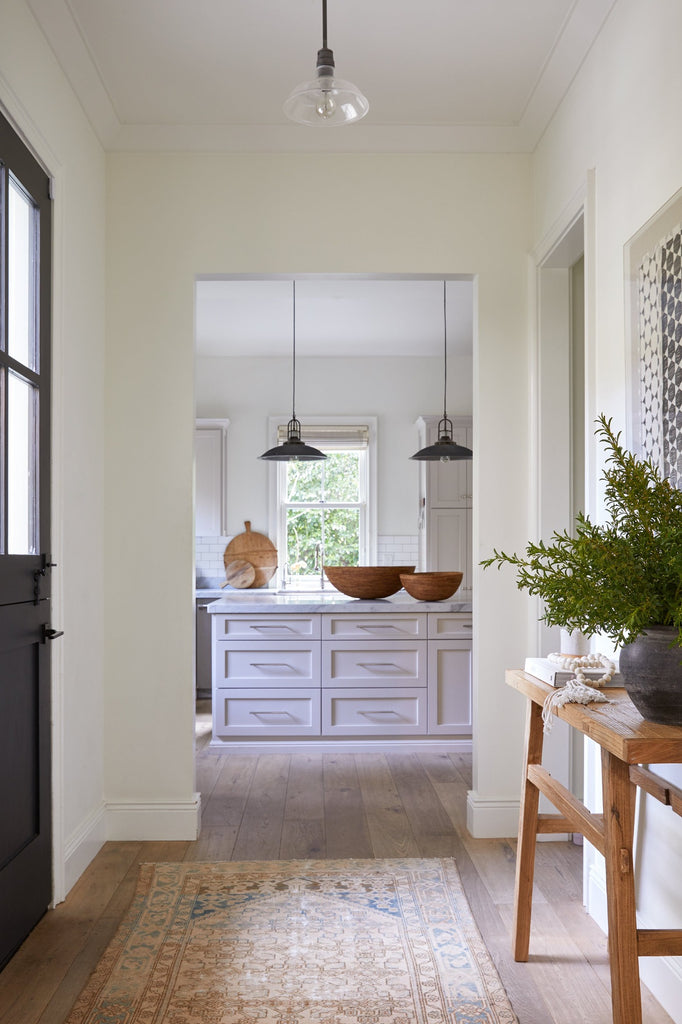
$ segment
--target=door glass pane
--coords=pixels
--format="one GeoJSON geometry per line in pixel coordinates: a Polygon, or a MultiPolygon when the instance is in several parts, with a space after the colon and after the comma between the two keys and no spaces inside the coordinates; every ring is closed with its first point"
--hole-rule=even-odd
{"type": "Polygon", "coordinates": [[[11,372],[8,376],[7,404],[8,408],[8,471],[7,476],[8,510],[7,520],[8,530],[8,554],[33,554],[37,552],[36,524],[37,520],[37,436],[36,428],[37,390],[28,381],[11,372]]]}
{"type": "Polygon", "coordinates": [[[35,314],[36,287],[35,272],[35,212],[32,202],[16,180],[9,176],[8,216],[8,352],[11,356],[32,369],[36,369],[36,347],[35,314]]]}

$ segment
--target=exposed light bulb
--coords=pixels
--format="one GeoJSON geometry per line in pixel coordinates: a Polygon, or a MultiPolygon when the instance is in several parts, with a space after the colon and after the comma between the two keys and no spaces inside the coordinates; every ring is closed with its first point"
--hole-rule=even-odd
{"type": "Polygon", "coordinates": [[[316,113],[320,118],[327,119],[333,117],[336,112],[337,107],[331,91],[327,89],[322,89],[319,97],[316,103],[316,113]]]}

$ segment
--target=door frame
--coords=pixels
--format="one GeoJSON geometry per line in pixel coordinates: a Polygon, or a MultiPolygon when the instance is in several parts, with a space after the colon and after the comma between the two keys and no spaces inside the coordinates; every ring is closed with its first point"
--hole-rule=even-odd
{"type": "MultiPolygon", "coordinates": [[[[62,567],[64,515],[63,510],[63,364],[64,336],[62,295],[63,289],[63,262],[61,258],[64,244],[63,205],[61,201],[63,175],[60,161],[33,120],[11,91],[0,74],[0,111],[49,178],[52,204],[51,303],[51,403],[50,415],[51,497],[51,559],[62,567]]],[[[51,713],[51,774],[53,906],[63,901],[67,895],[66,871],[67,852],[64,831],[64,642],[51,644],[50,675],[51,713]]],[[[52,572],[51,587],[51,617],[53,622],[62,622],[64,605],[63,571],[52,572]]]]}

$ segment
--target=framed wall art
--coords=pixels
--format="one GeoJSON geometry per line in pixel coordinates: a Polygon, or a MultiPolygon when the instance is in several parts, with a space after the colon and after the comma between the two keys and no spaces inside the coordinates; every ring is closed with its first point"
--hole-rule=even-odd
{"type": "Polygon", "coordinates": [[[629,332],[631,397],[628,422],[629,446],[641,456],[652,460],[677,487],[682,487],[682,188],[625,245],[626,325],[629,332]]]}

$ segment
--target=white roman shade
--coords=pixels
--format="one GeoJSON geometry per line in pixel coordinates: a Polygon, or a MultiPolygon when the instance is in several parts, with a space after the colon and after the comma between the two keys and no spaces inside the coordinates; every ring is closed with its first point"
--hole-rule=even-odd
{"type": "MultiPolygon", "coordinates": [[[[305,443],[321,449],[364,450],[368,449],[370,440],[370,427],[366,424],[359,423],[357,424],[316,424],[302,425],[301,436],[305,443]]],[[[286,423],[277,427],[277,442],[286,441],[287,431],[286,423]]]]}

